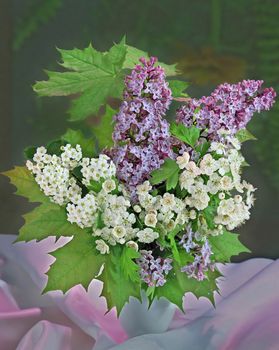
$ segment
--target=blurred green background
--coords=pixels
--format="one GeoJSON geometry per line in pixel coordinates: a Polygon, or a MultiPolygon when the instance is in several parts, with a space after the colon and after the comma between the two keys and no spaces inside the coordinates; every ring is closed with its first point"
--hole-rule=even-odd
{"type": "MultiPolygon", "coordinates": [[[[34,82],[47,78],[42,69],[57,69],[58,53],[54,47],[69,49],[74,47],[83,48],[91,42],[99,50],[107,50],[125,34],[129,44],[155,55],[162,61],[168,63],[178,62],[184,79],[192,83],[188,91],[195,98],[210,93],[215,86],[222,82],[234,82],[246,78],[266,80],[266,86],[273,86],[279,93],[279,0],[162,0],[158,1],[146,0],[84,0],[79,2],[72,0],[0,0],[0,55],[1,59],[0,72],[0,171],[6,170],[17,164],[23,164],[22,148],[32,144],[40,145],[61,135],[69,127],[77,128],[80,124],[67,122],[67,109],[69,105],[69,98],[37,98],[31,87],[34,82]]],[[[244,153],[250,166],[245,172],[245,177],[258,188],[256,206],[252,213],[252,219],[240,229],[241,241],[252,250],[252,255],[243,254],[235,260],[239,260],[254,256],[275,258],[279,256],[279,154],[279,111],[277,105],[270,113],[256,115],[249,128],[257,136],[258,141],[244,145],[244,153]]],[[[16,233],[22,223],[21,214],[29,210],[29,206],[24,199],[12,195],[13,190],[4,177],[0,177],[0,233],[16,233]]]]}

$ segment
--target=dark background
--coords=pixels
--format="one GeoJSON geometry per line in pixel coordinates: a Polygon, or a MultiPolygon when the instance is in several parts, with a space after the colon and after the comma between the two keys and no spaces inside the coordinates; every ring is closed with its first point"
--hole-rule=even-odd
{"type": "MultiPolygon", "coordinates": [[[[34,82],[46,78],[43,69],[57,69],[58,53],[56,47],[68,49],[75,47],[84,48],[90,41],[99,50],[105,50],[127,33],[127,42],[158,57],[162,61],[168,63],[179,62],[179,66],[183,73],[182,78],[192,83],[188,93],[196,97],[210,93],[215,85],[225,81],[234,82],[246,78],[265,80],[267,87],[271,85],[279,92],[279,2],[275,0],[155,0],[82,0],[0,0],[0,167],[0,171],[6,170],[17,164],[23,164],[22,149],[29,145],[41,145],[65,132],[67,127],[78,127],[79,125],[68,122],[66,113],[69,103],[68,98],[37,98],[31,87],[34,82]]],[[[245,177],[258,188],[256,205],[252,213],[252,219],[239,230],[241,241],[252,250],[252,255],[244,254],[236,259],[244,259],[254,256],[278,258],[279,254],[279,239],[278,235],[279,219],[279,115],[277,106],[271,112],[256,116],[249,126],[250,130],[257,136],[258,141],[245,144],[244,151],[247,160],[251,165],[245,172],[245,177]]],[[[0,176],[0,233],[16,233],[23,222],[20,214],[29,211],[30,207],[24,199],[12,195],[13,188],[8,185],[8,180],[0,176]]]]}

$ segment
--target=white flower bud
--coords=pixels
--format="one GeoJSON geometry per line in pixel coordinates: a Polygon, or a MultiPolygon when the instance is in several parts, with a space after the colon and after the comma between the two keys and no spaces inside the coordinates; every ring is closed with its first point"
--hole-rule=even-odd
{"type": "Polygon", "coordinates": [[[136,213],[140,213],[142,210],[140,206],[139,205],[135,205],[133,208],[133,209],[136,213]]]}
{"type": "Polygon", "coordinates": [[[218,196],[219,198],[221,200],[225,199],[225,195],[222,191],[221,194],[220,192],[218,196]]]}
{"type": "Polygon", "coordinates": [[[138,249],[138,244],[136,242],[132,241],[128,241],[126,244],[126,246],[135,250],[138,251],[139,247],[138,249]]]}

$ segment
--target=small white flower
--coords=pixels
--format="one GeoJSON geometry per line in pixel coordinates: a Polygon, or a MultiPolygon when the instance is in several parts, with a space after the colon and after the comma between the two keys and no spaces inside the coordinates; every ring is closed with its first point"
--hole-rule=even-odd
{"type": "Polygon", "coordinates": [[[180,169],[184,169],[188,163],[190,159],[190,156],[188,152],[184,152],[182,156],[178,156],[176,159],[176,163],[177,163],[180,169]]]}
{"type": "Polygon", "coordinates": [[[230,141],[232,145],[236,150],[240,150],[241,148],[241,144],[239,140],[235,137],[231,137],[233,138],[230,138],[230,141]]]}
{"type": "Polygon", "coordinates": [[[233,182],[231,178],[232,177],[227,176],[223,176],[220,180],[220,189],[224,191],[228,191],[232,190],[234,186],[233,187],[233,182]]]}
{"type": "Polygon", "coordinates": [[[145,228],[145,229],[138,232],[137,235],[139,242],[146,243],[151,243],[160,236],[159,235],[159,234],[151,229],[152,228],[145,228]]]}
{"type": "Polygon", "coordinates": [[[196,164],[195,162],[191,161],[186,165],[186,170],[194,177],[199,176],[201,174],[201,170],[199,168],[196,164]]]}
{"type": "Polygon", "coordinates": [[[162,200],[161,202],[162,206],[169,208],[173,208],[174,207],[176,203],[175,202],[175,197],[174,195],[169,193],[165,193],[163,196],[162,200]]]}
{"type": "Polygon", "coordinates": [[[234,198],[235,202],[238,204],[242,202],[242,196],[238,195],[235,195],[234,198]]]}
{"type": "Polygon", "coordinates": [[[217,152],[215,153],[219,155],[225,154],[226,150],[226,146],[222,143],[216,142],[212,142],[210,146],[210,147],[209,151],[213,152],[217,152]]]}
{"type": "Polygon", "coordinates": [[[179,178],[179,181],[181,189],[186,189],[187,191],[192,184],[193,186],[194,180],[194,176],[187,171],[183,171],[179,178]]]}
{"type": "Polygon", "coordinates": [[[166,225],[166,229],[169,231],[172,231],[175,227],[176,226],[174,220],[170,220],[166,225]]]}
{"type": "Polygon", "coordinates": [[[149,194],[144,194],[146,195],[139,195],[138,199],[139,199],[140,204],[144,209],[149,210],[153,208],[155,203],[156,203],[156,198],[149,194]]]}
{"type": "Polygon", "coordinates": [[[115,181],[111,179],[108,179],[103,182],[102,187],[106,193],[109,193],[115,190],[116,189],[116,185],[115,181]]]}
{"type": "Polygon", "coordinates": [[[206,154],[202,159],[200,163],[200,167],[201,173],[209,176],[213,174],[217,169],[218,168],[218,164],[213,158],[211,155],[212,154],[206,154]]]}
{"type": "Polygon", "coordinates": [[[211,194],[215,194],[219,191],[220,187],[220,177],[217,173],[213,173],[209,178],[209,179],[207,183],[207,189],[211,194]]]}
{"type": "Polygon", "coordinates": [[[126,235],[126,231],[125,227],[121,226],[117,226],[113,228],[112,233],[113,234],[115,238],[119,239],[124,237],[126,235]]]}
{"type": "Polygon", "coordinates": [[[100,251],[101,254],[108,254],[109,252],[109,246],[102,240],[96,240],[96,248],[99,252],[100,251]]]}
{"type": "Polygon", "coordinates": [[[145,218],[144,222],[146,226],[155,227],[156,227],[157,221],[157,217],[156,215],[152,213],[148,213],[145,217],[145,218]]]}
{"type": "Polygon", "coordinates": [[[29,160],[26,161],[26,166],[29,171],[31,171],[35,168],[34,167],[33,163],[29,160]]]}
{"type": "Polygon", "coordinates": [[[140,195],[144,195],[148,194],[148,193],[152,188],[152,186],[151,186],[149,181],[145,181],[143,184],[139,185],[136,187],[137,191],[137,194],[140,195]]]}
{"type": "Polygon", "coordinates": [[[218,165],[218,171],[221,176],[223,176],[230,171],[230,166],[229,162],[227,158],[221,158],[217,161],[218,165]]]}
{"type": "Polygon", "coordinates": [[[191,220],[195,220],[197,216],[197,215],[196,211],[192,209],[192,211],[191,209],[189,213],[189,217],[191,220]]]}

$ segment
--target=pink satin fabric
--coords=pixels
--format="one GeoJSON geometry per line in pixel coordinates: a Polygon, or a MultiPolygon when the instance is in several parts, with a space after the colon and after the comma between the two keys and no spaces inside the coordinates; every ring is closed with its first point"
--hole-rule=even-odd
{"type": "Polygon", "coordinates": [[[215,298],[217,307],[213,308],[209,301],[204,298],[198,300],[189,292],[184,300],[185,315],[163,300],[154,304],[149,311],[146,304],[132,300],[126,305],[119,320],[114,309],[108,313],[105,299],[101,295],[102,283],[96,280],[92,281],[87,292],[79,285],[74,287],[65,295],[58,291],[41,296],[40,292],[48,280],[45,274],[54,258],[47,254],[66,243],[69,239],[60,239],[57,243],[52,237],[38,243],[34,242],[11,244],[15,237],[0,235],[0,350],[91,350],[139,350],[144,348],[150,350],[166,350],[170,348],[177,350],[279,350],[279,262],[266,259],[254,259],[238,264],[219,265],[224,277],[219,279],[220,295],[216,294],[215,298]]]}

